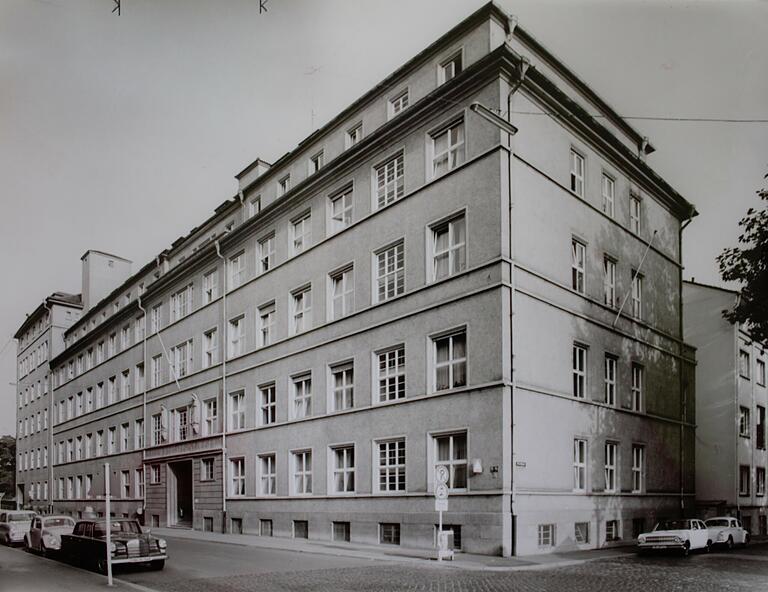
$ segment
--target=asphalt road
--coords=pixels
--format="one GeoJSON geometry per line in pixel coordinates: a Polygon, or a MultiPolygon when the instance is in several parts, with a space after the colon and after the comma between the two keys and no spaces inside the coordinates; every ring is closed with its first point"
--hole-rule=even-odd
{"type": "MultiPolygon", "coordinates": [[[[204,541],[168,538],[171,558],[162,572],[143,571],[133,567],[117,569],[117,590],[172,592],[302,592],[307,591],[352,592],[394,591],[475,592],[657,592],[768,592],[768,545],[755,545],[729,553],[695,554],[687,558],[672,556],[641,557],[630,554],[572,565],[531,570],[505,571],[466,570],[429,563],[378,561],[261,548],[204,541]]],[[[47,559],[27,554],[23,550],[0,547],[0,592],[33,592],[53,590],[88,592],[107,589],[104,577],[47,559]]]]}

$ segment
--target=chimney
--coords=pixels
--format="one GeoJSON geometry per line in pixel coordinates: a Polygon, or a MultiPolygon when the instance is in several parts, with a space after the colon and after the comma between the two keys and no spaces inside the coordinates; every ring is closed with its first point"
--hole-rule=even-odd
{"type": "Polygon", "coordinates": [[[132,261],[120,257],[95,250],[89,250],[81,257],[82,263],[82,287],[83,315],[93,306],[97,304],[121,284],[130,277],[132,261]]]}

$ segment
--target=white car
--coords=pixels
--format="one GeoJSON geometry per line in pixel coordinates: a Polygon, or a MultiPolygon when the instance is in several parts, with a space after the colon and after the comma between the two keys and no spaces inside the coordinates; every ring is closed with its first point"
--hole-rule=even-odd
{"type": "Polygon", "coordinates": [[[745,530],[737,519],[732,517],[715,517],[706,520],[705,523],[709,532],[709,536],[713,544],[718,545],[723,545],[730,549],[736,544],[746,545],[749,541],[749,532],[745,530]]]}
{"type": "Polygon", "coordinates": [[[691,550],[702,549],[709,553],[713,542],[710,538],[708,529],[703,521],[696,519],[661,520],[654,528],[652,532],[641,534],[638,538],[638,551],[642,553],[650,551],[677,550],[682,552],[686,557],[691,550]]]}
{"type": "Polygon", "coordinates": [[[72,534],[75,524],[74,519],[68,516],[35,516],[31,523],[30,529],[24,540],[26,550],[39,552],[45,555],[52,551],[59,551],[61,547],[61,534],[72,534]]]}
{"type": "Polygon", "coordinates": [[[22,544],[25,536],[27,533],[32,519],[36,514],[31,511],[20,511],[6,511],[0,513],[0,540],[6,545],[22,544]]]}

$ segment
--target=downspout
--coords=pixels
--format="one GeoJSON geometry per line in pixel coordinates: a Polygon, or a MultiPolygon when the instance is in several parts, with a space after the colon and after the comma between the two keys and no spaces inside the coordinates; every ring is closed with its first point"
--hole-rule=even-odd
{"type": "Polygon", "coordinates": [[[48,376],[46,380],[48,396],[47,422],[48,428],[48,452],[47,465],[49,477],[49,482],[47,494],[47,502],[50,513],[53,511],[53,497],[52,493],[53,487],[53,446],[52,423],[53,417],[52,413],[53,405],[52,370],[50,364],[50,360],[52,341],[53,317],[52,310],[44,300],[43,306],[48,313],[48,317],[49,321],[47,330],[48,334],[47,358],[46,363],[48,370],[48,376]]]}
{"type": "MultiPolygon", "coordinates": [[[[742,518],[740,503],[740,480],[739,445],[740,444],[739,437],[740,429],[739,406],[740,364],[739,324],[734,322],[734,350],[735,384],[733,404],[734,412],[734,419],[736,438],[736,444],[734,447],[734,456],[733,460],[734,474],[734,482],[736,494],[735,498],[736,502],[737,517],[740,522],[742,518]]],[[[736,296],[736,302],[734,308],[738,307],[741,298],[741,294],[739,291],[736,296]]],[[[750,468],[750,483],[751,481],[751,466],[750,468]]],[[[752,488],[750,486],[750,494],[752,488]]]]}
{"type": "Polygon", "coordinates": [[[227,334],[228,330],[227,315],[227,279],[226,258],[221,254],[220,242],[217,238],[215,242],[216,254],[222,261],[223,284],[222,297],[222,345],[221,349],[222,369],[222,412],[221,416],[222,436],[221,444],[222,448],[222,532],[227,532],[227,524],[226,520],[227,508],[227,501],[226,497],[227,485],[227,453],[226,442],[227,420],[227,406],[226,371],[228,338],[227,334]]]}
{"type": "MultiPolygon", "coordinates": [[[[685,499],[684,495],[685,477],[685,444],[684,440],[685,432],[685,426],[684,424],[687,419],[687,400],[688,392],[684,385],[684,371],[686,363],[684,356],[684,349],[685,341],[684,337],[683,292],[682,240],[682,235],[683,231],[698,213],[693,209],[689,216],[680,227],[678,238],[678,252],[681,264],[678,271],[679,279],[679,312],[678,319],[680,342],[680,365],[679,394],[681,403],[680,432],[679,436],[680,442],[680,505],[681,515],[685,517],[685,499]]],[[[694,476],[694,488],[695,486],[695,474],[694,476]]]]}
{"type": "Polygon", "coordinates": [[[147,377],[148,371],[147,348],[147,327],[148,319],[147,312],[142,305],[140,294],[137,300],[138,308],[143,312],[143,353],[142,355],[144,371],[142,401],[142,427],[143,431],[142,444],[142,471],[144,483],[142,501],[142,513],[144,520],[146,525],[146,494],[148,481],[146,467],[146,451],[148,440],[147,394],[147,377]]]}

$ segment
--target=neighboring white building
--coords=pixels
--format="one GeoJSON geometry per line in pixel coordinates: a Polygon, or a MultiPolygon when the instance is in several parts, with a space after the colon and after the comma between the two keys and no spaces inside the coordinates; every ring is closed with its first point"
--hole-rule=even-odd
{"type": "Polygon", "coordinates": [[[768,498],[766,494],[766,470],[768,466],[768,453],[766,449],[766,410],[768,406],[768,391],[766,387],[766,364],[768,360],[768,345],[754,341],[743,326],[729,322],[723,316],[723,311],[733,308],[739,297],[738,292],[693,282],[684,282],[685,339],[697,347],[696,391],[696,482],[697,504],[703,514],[707,516],[729,514],[740,517],[745,527],[754,534],[768,535],[768,498]]]}

